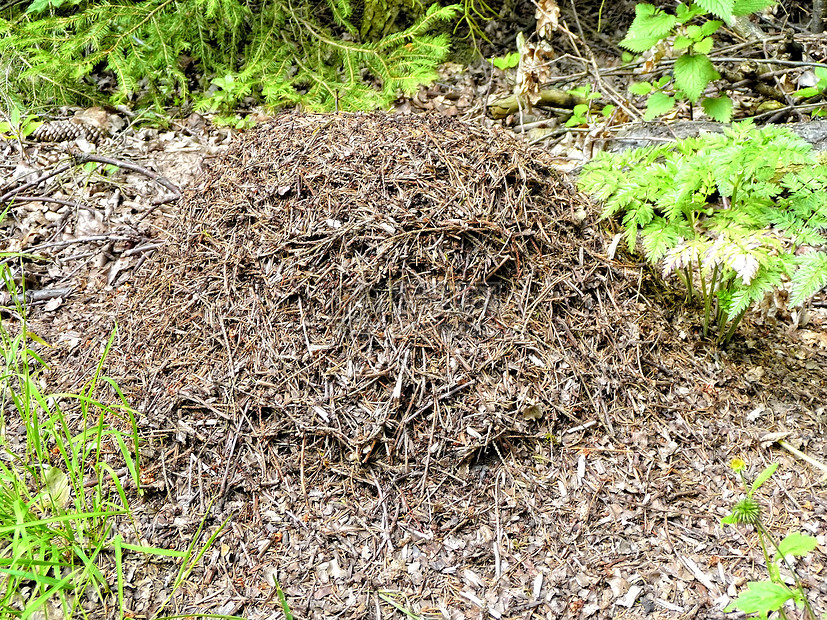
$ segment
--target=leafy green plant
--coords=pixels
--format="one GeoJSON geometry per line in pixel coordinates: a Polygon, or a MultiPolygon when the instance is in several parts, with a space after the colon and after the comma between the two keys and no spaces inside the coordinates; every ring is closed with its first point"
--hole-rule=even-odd
{"type": "Polygon", "coordinates": [[[22,141],[37,129],[43,123],[37,120],[37,116],[31,115],[23,116],[21,111],[17,106],[12,105],[5,121],[0,121],[0,138],[22,141]]]}
{"type": "Polygon", "coordinates": [[[500,57],[492,57],[489,61],[497,68],[503,70],[513,68],[518,66],[520,59],[520,53],[516,51],[500,57]]]}
{"type": "Polygon", "coordinates": [[[422,8],[409,27],[376,40],[361,40],[350,0],[328,0],[318,5],[305,1],[277,0],[260,4],[249,0],[148,0],[141,2],[118,0],[111,2],[36,0],[34,4],[10,3],[0,13],[0,90],[21,101],[49,103],[130,102],[153,103],[157,106],[182,105],[194,99],[198,108],[227,111],[248,98],[275,107],[299,104],[317,110],[350,109],[368,109],[390,104],[400,92],[409,94],[436,77],[436,67],[448,53],[448,35],[432,34],[457,15],[458,6],[422,8]],[[118,86],[109,94],[99,93],[94,76],[109,72],[118,86]]]}
{"type": "Polygon", "coordinates": [[[720,134],[711,134],[617,154],[602,153],[584,167],[579,183],[581,188],[604,202],[603,217],[621,216],[629,249],[634,252],[639,241],[648,262],[661,265],[664,278],[675,273],[685,286],[689,300],[696,295],[703,305],[703,335],[715,328],[718,342],[728,342],[747,310],[787,278],[792,280],[791,304],[799,305],[827,284],[827,254],[815,249],[827,243],[827,167],[818,160],[810,145],[781,126],[758,128],[746,120],[720,134]]]}
{"type": "Polygon", "coordinates": [[[250,115],[229,115],[225,116],[217,116],[212,119],[212,122],[219,127],[231,127],[235,129],[242,130],[250,129],[256,125],[256,120],[250,115]]]}
{"type": "MultiPolygon", "coordinates": [[[[566,122],[567,127],[586,125],[590,124],[596,120],[596,116],[592,107],[592,101],[600,98],[601,94],[598,92],[593,92],[589,84],[569,90],[568,93],[576,97],[580,97],[586,100],[586,103],[576,104],[572,110],[572,115],[566,122]]],[[[615,109],[615,106],[609,104],[602,107],[600,111],[600,116],[605,119],[610,117],[615,109]]]]}
{"type": "MultiPolygon", "coordinates": [[[[634,94],[649,96],[645,115],[648,120],[670,111],[678,100],[687,99],[692,105],[701,98],[709,83],[720,78],[708,55],[714,44],[713,36],[725,21],[731,22],[737,17],[751,14],[773,4],[775,0],[697,0],[688,4],[679,4],[674,15],[648,3],[638,3],[635,8],[636,15],[625,38],[620,42],[621,46],[633,52],[642,53],[670,39],[672,51],[682,52],[675,60],[672,78],[655,82],[645,82],[634,84],[629,90],[634,94]],[[720,18],[707,20],[700,25],[689,23],[700,16],[710,15],[720,18]]],[[[717,97],[704,97],[701,102],[703,109],[710,117],[721,122],[728,122],[731,118],[732,102],[725,94],[717,97]]]]}
{"type": "Polygon", "coordinates": [[[761,520],[761,506],[754,496],[760,488],[776,471],[779,463],[774,463],[763,470],[750,485],[746,479],[744,472],[746,465],[744,460],[735,458],[731,463],[731,467],[738,475],[747,491],[746,497],[736,503],[730,515],[721,520],[722,525],[733,525],[744,524],[753,526],[758,536],[768,574],[769,580],[748,583],[746,591],[742,593],[723,610],[727,612],[739,610],[747,614],[755,614],[766,620],[770,612],[779,612],[785,618],[784,607],[790,600],[797,606],[805,610],[806,617],[810,620],[816,620],[816,616],[799,576],[789,558],[806,556],[819,544],[814,537],[793,531],[778,543],[761,520]],[[787,586],[781,572],[782,566],[786,568],[793,580],[794,587],[787,586]]]}

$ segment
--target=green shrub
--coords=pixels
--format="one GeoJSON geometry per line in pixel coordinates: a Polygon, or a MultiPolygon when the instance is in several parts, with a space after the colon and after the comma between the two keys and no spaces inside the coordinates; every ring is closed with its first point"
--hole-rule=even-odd
{"type": "Polygon", "coordinates": [[[639,241],[648,262],[661,265],[664,278],[675,273],[684,283],[690,298],[696,293],[704,305],[703,334],[716,325],[718,342],[729,341],[746,310],[789,277],[792,281],[791,305],[799,305],[827,284],[827,253],[814,249],[824,245],[827,226],[827,167],[818,160],[810,145],[782,127],[772,126],[759,129],[747,121],[727,129],[723,135],[711,134],[617,154],[601,153],[583,169],[579,186],[605,203],[602,217],[621,216],[629,249],[635,251],[639,241]]]}
{"type": "Polygon", "coordinates": [[[318,110],[372,108],[389,104],[400,91],[411,94],[419,84],[436,78],[435,67],[448,54],[447,34],[430,34],[439,24],[456,16],[457,7],[430,6],[409,28],[374,41],[360,41],[359,28],[352,21],[351,0],[330,0],[320,4],[303,1],[277,0],[262,3],[245,0],[162,0],[96,2],[91,0],[35,0],[30,4],[9,3],[0,15],[0,90],[21,105],[95,102],[104,99],[92,77],[110,71],[117,82],[108,98],[110,103],[123,103],[139,97],[158,106],[181,105],[194,93],[198,108],[229,110],[247,98],[273,106],[300,104],[318,110]]]}

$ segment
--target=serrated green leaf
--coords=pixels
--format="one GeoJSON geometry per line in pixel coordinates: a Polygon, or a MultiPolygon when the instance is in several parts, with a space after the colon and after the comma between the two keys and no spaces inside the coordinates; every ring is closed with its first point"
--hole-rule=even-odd
{"type": "MultiPolygon", "coordinates": [[[[751,279],[748,285],[743,285],[739,280],[733,280],[728,283],[728,304],[726,312],[727,319],[731,321],[737,320],[740,315],[754,304],[761,301],[765,296],[779,285],[781,280],[781,273],[777,271],[766,270],[760,272],[751,279]]],[[[745,261],[749,261],[755,257],[744,257],[745,261]]]]}
{"type": "Polygon", "coordinates": [[[761,582],[748,582],[746,591],[724,609],[725,612],[730,612],[736,609],[748,614],[754,613],[765,614],[779,609],[789,600],[794,597],[793,592],[787,587],[767,581],[761,582]]]}
{"type": "Polygon", "coordinates": [[[643,52],[649,49],[670,33],[676,22],[676,16],[661,11],[652,5],[639,3],[635,7],[636,15],[625,37],[619,45],[633,52],[643,52]]]}
{"type": "Polygon", "coordinates": [[[695,44],[693,48],[694,52],[698,54],[708,54],[711,50],[714,44],[714,41],[711,37],[707,37],[702,39],[695,44]]]}
{"type": "Polygon", "coordinates": [[[778,553],[782,556],[792,555],[802,557],[814,549],[818,544],[817,539],[811,536],[795,532],[787,535],[778,545],[778,553]]]}
{"type": "Polygon", "coordinates": [[[653,91],[653,85],[648,82],[637,82],[631,84],[628,89],[631,94],[638,95],[646,95],[653,91]]]}
{"type": "Polygon", "coordinates": [[[713,98],[707,97],[702,100],[702,107],[705,113],[717,122],[726,123],[730,122],[732,113],[733,104],[731,99],[727,96],[722,96],[713,98]]]}
{"type": "Polygon", "coordinates": [[[679,36],[674,39],[673,45],[673,49],[680,51],[688,48],[693,44],[693,40],[688,37],[684,36],[679,36]]]}
{"type": "Polygon", "coordinates": [[[682,24],[686,23],[695,17],[703,13],[703,9],[694,4],[686,5],[680,2],[676,9],[676,16],[678,20],[678,23],[682,24]]]}
{"type": "Polygon", "coordinates": [[[644,120],[651,120],[669,111],[674,107],[675,99],[663,92],[655,92],[648,98],[646,110],[644,114],[644,120]]]}
{"type": "Polygon", "coordinates": [[[695,0],[695,3],[709,13],[710,13],[727,21],[731,20],[733,16],[733,9],[735,4],[735,0],[695,0]]]}
{"type": "Polygon", "coordinates": [[[736,0],[733,7],[732,14],[735,16],[745,16],[762,10],[765,8],[772,6],[777,3],[773,0],[736,0]]]}
{"type": "Polygon", "coordinates": [[[692,102],[696,102],[710,81],[719,79],[720,75],[714,68],[707,55],[685,54],[676,59],[674,70],[675,84],[687,97],[692,102]]]}
{"type": "Polygon", "coordinates": [[[710,36],[716,32],[723,24],[723,22],[716,20],[710,20],[701,25],[701,35],[705,37],[710,36]]]}
{"type": "Polygon", "coordinates": [[[680,227],[676,226],[670,226],[668,222],[662,217],[656,217],[651,223],[644,227],[641,233],[644,250],[644,254],[651,263],[655,263],[659,261],[665,256],[667,252],[673,248],[679,243],[682,231],[680,227]]]}
{"type": "Polygon", "coordinates": [[[657,36],[648,36],[638,35],[633,37],[628,34],[618,45],[636,53],[641,53],[650,49],[659,43],[663,37],[657,36]]]}

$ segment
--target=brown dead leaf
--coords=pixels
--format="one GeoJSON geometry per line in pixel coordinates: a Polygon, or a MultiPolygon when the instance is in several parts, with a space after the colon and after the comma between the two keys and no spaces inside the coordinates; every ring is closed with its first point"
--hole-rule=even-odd
{"type": "Polygon", "coordinates": [[[541,98],[540,92],[542,84],[548,81],[551,74],[549,62],[554,58],[554,51],[546,41],[528,43],[521,33],[517,39],[517,45],[520,56],[515,87],[515,95],[520,98],[525,98],[531,106],[535,105],[541,98]]]}
{"type": "Polygon", "coordinates": [[[555,0],[539,0],[536,4],[535,16],[537,20],[536,31],[539,37],[543,39],[550,39],[551,35],[557,30],[560,10],[555,0]]]}

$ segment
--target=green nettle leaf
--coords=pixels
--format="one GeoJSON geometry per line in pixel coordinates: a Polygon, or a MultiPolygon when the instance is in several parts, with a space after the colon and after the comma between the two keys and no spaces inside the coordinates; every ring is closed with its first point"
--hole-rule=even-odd
{"type": "Polygon", "coordinates": [[[732,19],[735,0],[695,0],[695,3],[709,13],[728,21],[728,20],[732,19]]]}
{"type": "Polygon", "coordinates": [[[723,96],[712,98],[708,97],[703,99],[701,103],[704,111],[709,117],[716,121],[723,123],[727,123],[731,120],[733,104],[731,99],[724,94],[723,96]]]}
{"type": "Polygon", "coordinates": [[[732,14],[735,16],[745,16],[762,10],[776,4],[775,0],[736,0],[733,7],[732,14]]]}
{"type": "Polygon", "coordinates": [[[683,92],[691,102],[696,102],[710,81],[719,79],[720,75],[714,68],[707,55],[684,54],[676,60],[674,68],[675,85],[683,92]]]}
{"type": "Polygon", "coordinates": [[[686,23],[695,17],[703,13],[703,9],[693,4],[690,6],[680,3],[676,9],[676,15],[678,23],[682,24],[686,23]]]}
{"type": "Polygon", "coordinates": [[[778,545],[778,552],[780,556],[795,555],[793,556],[803,557],[818,546],[818,540],[811,536],[793,532],[786,536],[778,545]]]}
{"type": "Polygon", "coordinates": [[[619,44],[623,47],[634,52],[643,52],[649,49],[669,34],[677,22],[677,18],[673,15],[661,11],[652,5],[639,3],[635,6],[636,16],[632,23],[626,36],[619,44]]]}
{"type": "Polygon", "coordinates": [[[711,50],[714,44],[713,38],[707,37],[702,39],[695,44],[693,48],[694,52],[698,54],[708,54],[711,50]]]}
{"type": "Polygon", "coordinates": [[[652,84],[648,82],[636,82],[629,86],[628,90],[631,94],[638,95],[646,95],[652,92],[653,88],[652,84]]]}
{"type": "Polygon", "coordinates": [[[723,24],[723,22],[716,20],[710,20],[701,25],[700,32],[701,36],[706,37],[710,36],[716,32],[723,24]]]}
{"type": "Polygon", "coordinates": [[[674,39],[673,45],[673,49],[678,51],[683,50],[689,48],[693,44],[693,40],[686,36],[679,36],[674,39]]]}
{"type": "Polygon", "coordinates": [[[647,108],[644,114],[644,120],[651,120],[671,110],[675,104],[675,98],[662,92],[654,92],[649,98],[647,102],[647,108]]]}
{"type": "Polygon", "coordinates": [[[779,609],[789,600],[794,597],[794,593],[785,586],[767,581],[763,582],[748,582],[746,591],[724,609],[725,612],[730,612],[736,609],[748,614],[752,613],[765,614],[779,609]]]}

